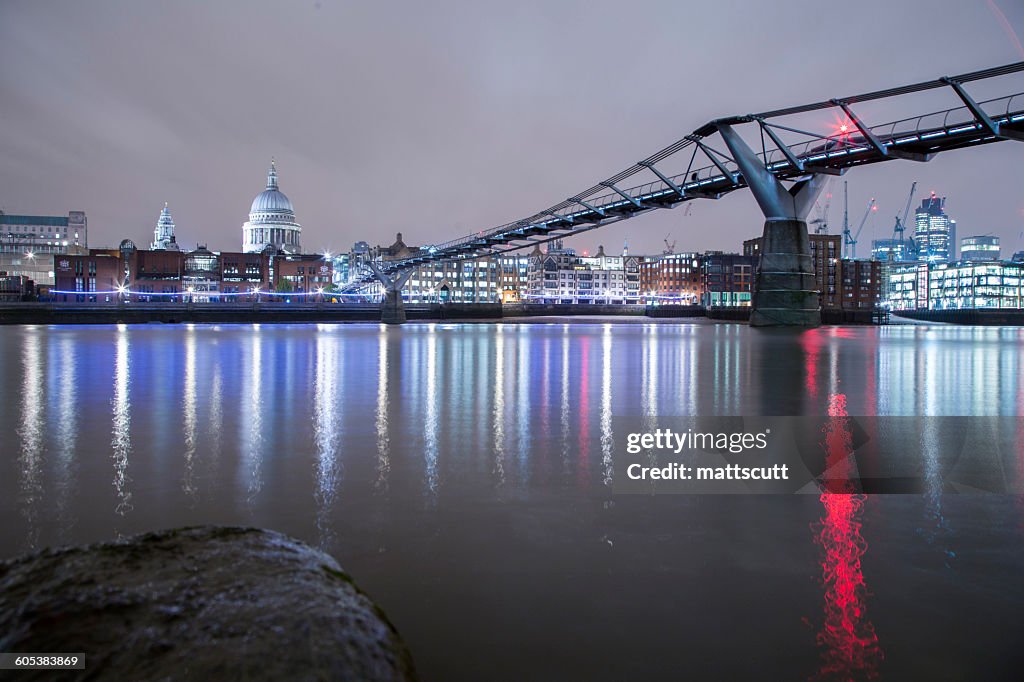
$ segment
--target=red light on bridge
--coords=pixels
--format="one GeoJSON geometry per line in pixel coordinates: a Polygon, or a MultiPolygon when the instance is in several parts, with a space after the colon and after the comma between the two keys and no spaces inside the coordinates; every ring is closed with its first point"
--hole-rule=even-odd
{"type": "Polygon", "coordinates": [[[832,125],[833,129],[831,136],[832,137],[846,138],[857,130],[855,125],[848,118],[836,116],[832,125]]]}

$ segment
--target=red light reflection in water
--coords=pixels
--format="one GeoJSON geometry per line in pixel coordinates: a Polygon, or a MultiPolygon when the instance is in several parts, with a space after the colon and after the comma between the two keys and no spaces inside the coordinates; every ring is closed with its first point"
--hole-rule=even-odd
{"type": "Polygon", "coordinates": [[[815,542],[821,546],[823,553],[821,565],[824,590],[824,621],[817,637],[817,645],[824,648],[821,666],[812,680],[844,680],[873,679],[878,677],[878,665],[883,656],[873,625],[867,617],[865,598],[866,589],[861,564],[867,545],[861,533],[861,516],[866,496],[854,493],[848,476],[852,473],[848,457],[852,450],[852,436],[847,420],[846,395],[830,395],[828,413],[832,419],[826,429],[826,470],[832,472],[829,479],[841,479],[847,482],[831,483],[830,491],[821,493],[820,500],[824,509],[815,542]]]}
{"type": "Polygon", "coordinates": [[[818,397],[818,384],[817,377],[819,356],[824,342],[821,329],[813,329],[803,332],[800,336],[799,342],[804,353],[805,387],[810,397],[818,397]]]}

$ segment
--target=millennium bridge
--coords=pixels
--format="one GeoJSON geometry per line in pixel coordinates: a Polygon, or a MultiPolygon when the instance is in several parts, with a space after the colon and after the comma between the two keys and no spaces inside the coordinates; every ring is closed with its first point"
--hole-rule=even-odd
{"type": "Polygon", "coordinates": [[[938,153],[1006,140],[1024,141],[1024,92],[990,95],[1011,90],[1006,77],[1024,73],[1024,61],[997,67],[853,96],[840,97],[788,108],[716,119],[620,172],[555,205],[524,218],[432,246],[411,257],[371,262],[344,291],[352,293],[383,285],[382,321],[396,325],[407,319],[400,291],[417,267],[432,262],[474,258],[522,249],[596,229],[658,209],[670,209],[695,199],[716,199],[735,190],[749,188],[764,216],[763,248],[755,279],[750,322],[755,326],[817,326],[821,321],[819,293],[815,288],[806,218],[828,178],[857,166],[895,160],[927,162],[938,153]],[[907,103],[915,94],[940,89],[949,93],[958,106],[873,125],[859,114],[868,102],[875,108],[907,103]],[[971,92],[987,90],[985,100],[971,92]]]}

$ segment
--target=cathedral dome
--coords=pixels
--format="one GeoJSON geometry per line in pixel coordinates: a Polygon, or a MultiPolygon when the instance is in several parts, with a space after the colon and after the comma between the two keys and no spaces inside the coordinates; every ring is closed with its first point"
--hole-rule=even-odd
{"type": "Polygon", "coordinates": [[[266,189],[257,196],[252,203],[248,221],[242,226],[243,238],[243,252],[250,253],[263,251],[267,246],[271,246],[274,250],[289,253],[301,253],[301,227],[296,219],[292,202],[279,190],[276,166],[272,159],[268,173],[266,189]]]}
{"type": "Polygon", "coordinates": [[[268,175],[266,189],[257,196],[252,203],[250,212],[252,216],[263,213],[286,214],[294,216],[294,211],[292,203],[284,193],[279,190],[277,179],[276,167],[273,160],[268,175]]]}

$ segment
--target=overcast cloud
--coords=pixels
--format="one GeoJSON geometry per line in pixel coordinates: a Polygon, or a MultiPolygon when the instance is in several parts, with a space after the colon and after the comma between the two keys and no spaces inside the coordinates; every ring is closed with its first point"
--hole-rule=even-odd
{"type": "MultiPolygon", "coordinates": [[[[0,11],[0,208],[11,213],[88,212],[91,246],[112,245],[125,237],[147,244],[164,200],[170,203],[180,243],[237,251],[251,200],[263,187],[270,156],[277,158],[281,187],[295,205],[306,251],[347,249],[356,239],[388,244],[399,230],[412,245],[437,242],[525,216],[559,202],[717,117],[808,102],[1024,60],[1018,36],[1024,34],[1024,3],[1006,0],[813,2],[543,1],[465,2],[149,2],[51,2],[3,0],[0,11]]],[[[881,207],[861,241],[888,235],[913,181],[948,198],[947,210],[959,222],[959,234],[1000,234],[1006,253],[1024,248],[1024,197],[1020,194],[1024,144],[1008,142],[941,155],[930,163],[892,162],[849,172],[850,212],[857,220],[872,195],[881,207]]],[[[687,217],[680,210],[659,212],[581,236],[573,244],[586,251],[601,243],[617,253],[627,238],[632,252],[659,252],[667,234],[680,250],[739,249],[743,239],[760,233],[762,220],[749,192],[737,192],[717,202],[699,201],[687,217]]],[[[841,222],[841,190],[837,187],[830,222],[841,222]]],[[[942,92],[937,109],[958,105],[952,95],[942,92]]],[[[1020,78],[1005,87],[1024,91],[1020,78]]]]}

